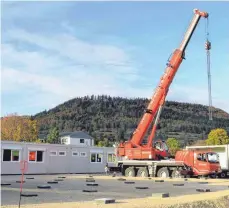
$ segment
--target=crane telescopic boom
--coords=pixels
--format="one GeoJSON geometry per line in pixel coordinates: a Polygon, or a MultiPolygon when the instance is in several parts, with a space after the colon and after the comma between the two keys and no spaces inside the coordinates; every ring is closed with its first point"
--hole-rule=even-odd
{"type": "Polygon", "coordinates": [[[194,9],[194,16],[189,26],[179,47],[173,53],[169,61],[168,61],[166,69],[164,75],[161,77],[160,82],[155,91],[152,97],[148,106],[145,110],[144,114],[132,136],[129,141],[120,144],[118,148],[118,156],[126,156],[131,159],[142,159],[151,157],[153,160],[155,156],[155,150],[152,146],[156,130],[156,126],[160,115],[160,113],[170,86],[179,67],[181,63],[184,58],[186,48],[200,19],[201,17],[208,18],[208,12],[202,12],[197,9],[194,9]],[[148,139],[147,145],[145,146],[141,144],[147,131],[156,115],[157,114],[153,128],[151,133],[148,139]]]}

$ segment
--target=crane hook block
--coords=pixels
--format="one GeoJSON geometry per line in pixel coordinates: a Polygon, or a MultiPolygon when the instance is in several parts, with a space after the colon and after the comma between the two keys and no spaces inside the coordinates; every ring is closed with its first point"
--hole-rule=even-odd
{"type": "Polygon", "coordinates": [[[205,48],[206,50],[210,50],[211,48],[211,42],[210,42],[207,40],[205,44],[205,48]]]}

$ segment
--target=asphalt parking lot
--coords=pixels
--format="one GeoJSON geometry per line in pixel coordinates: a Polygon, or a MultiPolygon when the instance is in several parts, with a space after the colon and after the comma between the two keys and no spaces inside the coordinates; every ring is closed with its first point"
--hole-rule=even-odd
{"type": "MultiPolygon", "coordinates": [[[[197,192],[195,188],[209,188],[213,192],[223,190],[228,190],[228,186],[214,186],[207,184],[201,184],[197,181],[194,182],[181,180],[178,182],[169,181],[161,182],[155,182],[155,180],[134,180],[135,184],[125,184],[124,181],[117,181],[119,177],[108,179],[100,179],[95,177],[95,182],[99,186],[87,186],[86,178],[88,178],[88,175],[82,178],[74,178],[74,175],[36,175],[32,176],[25,176],[25,183],[23,183],[23,193],[38,194],[38,197],[22,197],[22,201],[21,204],[35,204],[56,202],[54,203],[64,202],[90,201],[99,198],[105,198],[125,199],[149,197],[154,193],[169,193],[171,197],[176,196],[194,194],[201,194],[201,192],[197,192]],[[67,177],[64,178],[56,184],[47,184],[48,181],[53,181],[61,176],[67,177]],[[38,189],[37,185],[50,185],[52,189],[38,189]],[[91,193],[83,192],[83,190],[97,190],[97,192],[91,193]],[[137,189],[134,187],[148,187],[148,189],[137,189]],[[184,186],[175,186],[172,184],[184,184],[184,186]],[[34,177],[34,179],[26,179],[26,177],[34,177]]],[[[9,183],[12,185],[5,186],[1,186],[2,205],[14,205],[18,204],[19,199],[20,183],[16,183],[16,181],[20,180],[20,176],[1,176],[1,183],[9,183]]]]}

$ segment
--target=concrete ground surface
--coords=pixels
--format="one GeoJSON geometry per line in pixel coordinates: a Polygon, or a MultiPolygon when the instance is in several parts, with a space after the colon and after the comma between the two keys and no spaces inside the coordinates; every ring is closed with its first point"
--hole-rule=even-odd
{"type": "MultiPolygon", "coordinates": [[[[184,179],[162,179],[166,182],[154,182],[160,178],[147,179],[135,178],[126,178],[127,181],[135,181],[135,184],[126,184],[122,181],[116,180],[121,177],[101,176],[94,176],[95,182],[99,185],[94,187],[86,186],[86,182],[85,178],[89,175],[74,175],[43,175],[25,176],[25,182],[23,185],[23,193],[35,193],[39,195],[36,197],[22,197],[21,204],[29,207],[33,204],[37,204],[37,207],[43,207],[44,205],[55,206],[60,205],[60,203],[65,203],[71,205],[70,207],[93,207],[92,204],[89,206],[86,201],[92,201],[99,198],[114,198],[119,201],[114,205],[117,207],[125,207],[126,201],[130,199],[135,204],[134,200],[138,200],[142,201],[143,199],[147,200],[147,197],[151,197],[152,193],[169,193],[171,198],[161,199],[156,199],[160,202],[165,202],[177,197],[196,198],[203,199],[202,195],[211,194],[214,196],[221,193],[229,195],[229,180],[211,179],[206,180],[204,179],[188,179],[188,181],[184,181],[184,179]],[[196,188],[208,188],[214,193],[204,193],[196,192],[196,188]],[[59,176],[64,176],[63,181],[59,181],[58,184],[47,184],[48,181],[53,181],[54,179],[58,179],[59,176]],[[94,189],[98,191],[97,193],[85,193],[81,191],[84,189],[94,189]],[[50,185],[52,189],[38,189],[37,185],[50,185]],[[141,190],[135,189],[136,186],[145,186],[149,189],[141,190]],[[185,186],[172,186],[176,183],[183,183],[185,186]],[[208,184],[198,184],[201,182],[208,182],[208,184]],[[34,177],[34,179],[26,179],[26,177],[34,177]]],[[[16,183],[17,180],[20,180],[20,176],[1,176],[1,183],[10,183],[10,186],[1,186],[2,207],[6,207],[6,205],[17,205],[19,200],[20,183],[16,183]]]]}

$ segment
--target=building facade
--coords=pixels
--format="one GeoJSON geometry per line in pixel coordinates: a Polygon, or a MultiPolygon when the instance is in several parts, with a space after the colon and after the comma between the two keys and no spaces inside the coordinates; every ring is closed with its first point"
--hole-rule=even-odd
{"type": "Polygon", "coordinates": [[[104,168],[107,162],[109,166],[115,166],[115,161],[114,148],[110,147],[100,147],[90,146],[57,144],[48,144],[42,143],[40,144],[5,141],[1,141],[1,174],[21,174],[21,161],[25,160],[27,165],[27,174],[45,174],[64,173],[68,174],[75,173],[100,173],[104,172],[104,168]]]}
{"type": "Polygon", "coordinates": [[[60,136],[61,144],[71,145],[88,146],[94,146],[94,138],[93,138],[85,132],[80,131],[77,131],[73,132],[69,132],[61,133],[60,136]]]}

